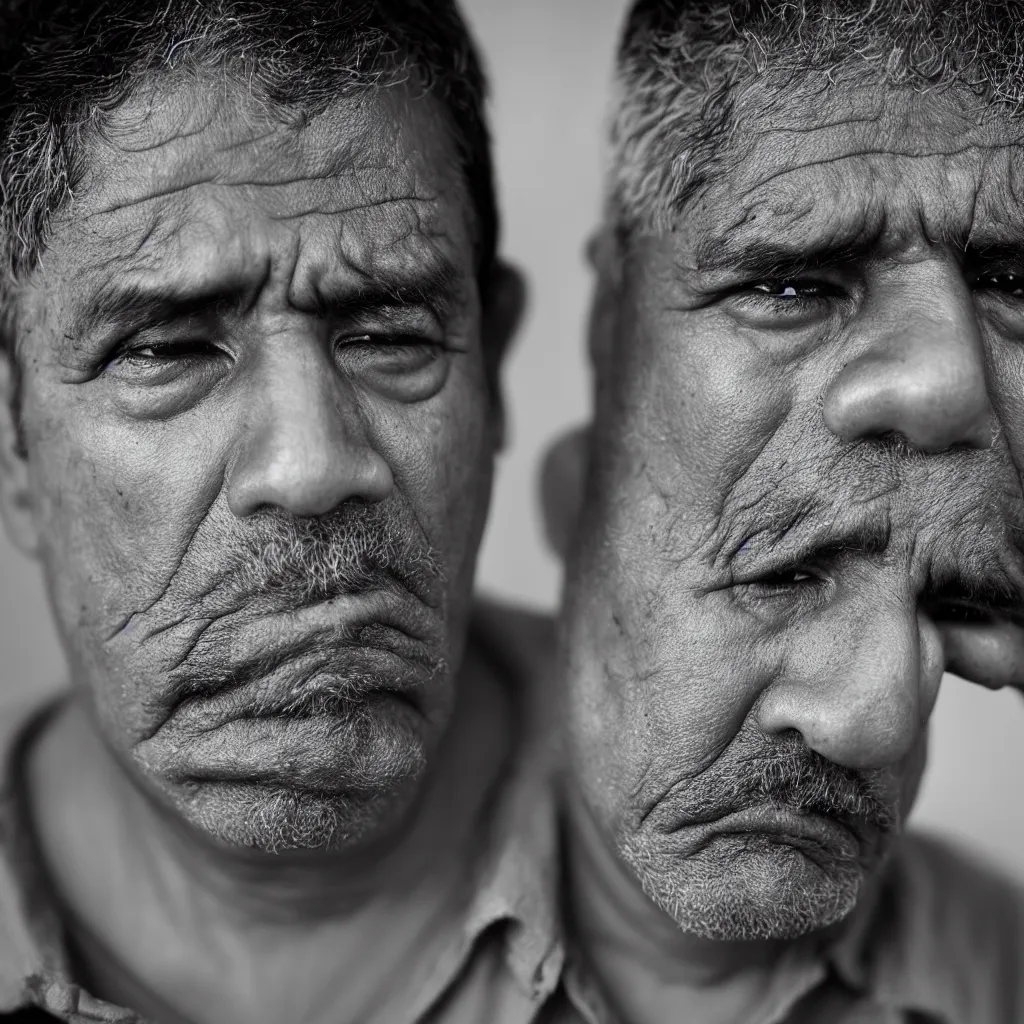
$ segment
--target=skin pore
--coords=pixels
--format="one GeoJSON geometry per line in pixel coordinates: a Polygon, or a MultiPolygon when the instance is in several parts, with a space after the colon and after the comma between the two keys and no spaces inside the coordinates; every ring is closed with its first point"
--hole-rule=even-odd
{"type": "Polygon", "coordinates": [[[952,90],[927,95],[848,83],[819,89],[745,92],[723,161],[672,235],[601,236],[592,249],[599,276],[591,340],[598,389],[583,510],[569,559],[564,648],[568,680],[575,926],[617,1012],[632,1024],[674,1019],[682,1008],[704,1022],[744,1020],[767,999],[781,957],[800,959],[831,939],[871,887],[913,803],[925,762],[927,723],[946,669],[989,686],[1019,685],[1024,677],[1019,609],[1022,589],[1019,395],[1024,374],[1020,127],[1007,116],[981,118],[977,100],[952,90]]]}
{"type": "Polygon", "coordinates": [[[3,422],[3,501],[9,529],[42,562],[77,695],[49,726],[29,758],[28,788],[39,839],[95,992],[167,1021],[391,1020],[431,994],[416,973],[457,952],[483,802],[512,744],[500,685],[465,642],[474,566],[502,424],[492,374],[519,312],[519,283],[503,268],[481,289],[474,217],[441,106],[398,88],[342,99],[313,116],[275,114],[226,74],[158,80],[117,110],[87,146],[82,185],[54,223],[40,267],[19,293],[20,424],[3,422]]]}

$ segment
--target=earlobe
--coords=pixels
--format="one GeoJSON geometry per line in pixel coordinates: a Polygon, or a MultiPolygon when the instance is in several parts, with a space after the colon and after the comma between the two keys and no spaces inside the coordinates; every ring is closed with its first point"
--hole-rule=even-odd
{"type": "Polygon", "coordinates": [[[505,436],[505,418],[501,382],[501,370],[513,339],[522,321],[527,302],[527,285],[521,271],[509,264],[499,261],[492,272],[483,296],[482,335],[486,374],[494,409],[496,451],[503,449],[505,436]]]}
{"type": "Polygon", "coordinates": [[[17,371],[9,354],[0,353],[0,510],[9,538],[22,552],[31,557],[37,554],[38,542],[33,505],[30,498],[28,463],[23,448],[21,432],[18,419],[19,413],[17,395],[17,371]]]}
{"type": "Polygon", "coordinates": [[[542,513],[547,541],[555,553],[564,561],[568,554],[572,539],[577,531],[577,522],[582,512],[590,438],[590,426],[580,426],[559,437],[548,449],[542,462],[540,484],[542,513]]]}

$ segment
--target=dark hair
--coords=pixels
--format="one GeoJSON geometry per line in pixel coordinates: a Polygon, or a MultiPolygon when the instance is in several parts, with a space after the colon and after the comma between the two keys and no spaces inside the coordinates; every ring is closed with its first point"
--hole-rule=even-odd
{"type": "Polygon", "coordinates": [[[223,68],[238,75],[270,105],[303,113],[316,112],[341,95],[403,83],[436,95],[447,114],[476,216],[481,280],[490,272],[498,243],[499,224],[494,189],[490,139],[485,117],[486,79],[473,41],[454,0],[0,0],[0,303],[9,308],[9,290],[34,266],[44,248],[48,221],[73,192],[81,176],[81,149],[87,134],[148,79],[181,68],[223,68]]]}
{"type": "Polygon", "coordinates": [[[839,81],[865,81],[920,90],[959,87],[978,96],[979,115],[986,110],[1018,115],[1024,107],[1024,8],[1019,0],[635,0],[626,17],[617,62],[617,97],[612,124],[612,166],[608,189],[608,220],[622,231],[671,231],[689,201],[722,169],[726,143],[736,125],[737,104],[750,86],[763,85],[780,97],[799,85],[824,89],[839,81]]]}

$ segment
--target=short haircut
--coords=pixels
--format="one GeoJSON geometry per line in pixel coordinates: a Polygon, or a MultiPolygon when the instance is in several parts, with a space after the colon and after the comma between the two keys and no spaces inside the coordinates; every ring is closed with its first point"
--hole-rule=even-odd
{"type": "Polygon", "coordinates": [[[723,168],[729,135],[735,127],[738,102],[749,87],[766,87],[779,97],[801,82],[819,89],[841,79],[917,89],[966,88],[979,97],[979,106],[1018,115],[1024,105],[1024,11],[1019,0],[636,0],[627,15],[617,61],[615,102],[611,125],[612,162],[607,192],[607,220],[624,233],[672,231],[687,205],[723,168]]]}
{"type": "MultiPolygon", "coordinates": [[[[481,280],[485,280],[495,259],[499,228],[485,106],[487,86],[480,58],[454,0],[0,0],[0,301],[9,319],[13,287],[36,266],[45,247],[48,222],[73,194],[81,179],[83,142],[143,84],[169,71],[219,69],[234,75],[271,108],[302,116],[317,113],[338,97],[403,83],[436,96],[447,115],[475,214],[481,280]]],[[[0,333],[0,346],[11,332],[10,326],[0,333]]]]}

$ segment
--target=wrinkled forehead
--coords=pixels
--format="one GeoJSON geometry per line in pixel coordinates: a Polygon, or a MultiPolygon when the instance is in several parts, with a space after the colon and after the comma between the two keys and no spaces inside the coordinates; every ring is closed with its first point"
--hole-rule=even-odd
{"type": "Polygon", "coordinates": [[[341,98],[317,114],[285,117],[227,81],[212,80],[153,87],[115,112],[85,148],[83,177],[72,201],[56,219],[48,240],[45,277],[70,305],[87,306],[91,297],[112,283],[171,279],[182,288],[252,289],[275,268],[286,263],[295,288],[309,292],[365,281],[387,284],[425,275],[470,279],[473,274],[474,225],[452,137],[438,103],[393,89],[341,98]]]}
{"type": "Polygon", "coordinates": [[[885,86],[838,83],[830,87],[750,91],[739,105],[736,128],[721,155],[722,170],[687,214],[688,227],[708,248],[719,239],[740,245],[746,236],[782,240],[795,247],[858,245],[874,240],[883,248],[940,243],[960,246],[1021,240],[1024,222],[1019,196],[1024,195],[1024,124],[1007,112],[989,108],[975,96],[952,89],[925,93],[885,86]]]}

